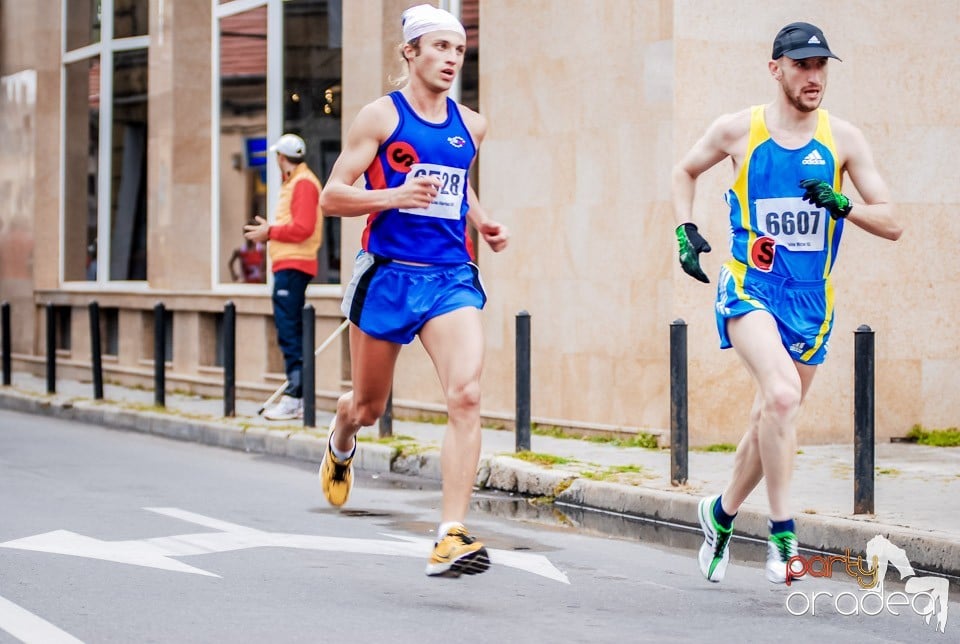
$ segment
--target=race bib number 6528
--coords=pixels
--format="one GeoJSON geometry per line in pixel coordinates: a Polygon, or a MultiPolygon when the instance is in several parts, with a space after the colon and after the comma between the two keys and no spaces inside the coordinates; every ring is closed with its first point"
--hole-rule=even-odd
{"type": "Polygon", "coordinates": [[[403,213],[448,219],[459,219],[466,186],[466,173],[464,169],[435,164],[423,163],[414,163],[406,175],[405,182],[424,176],[436,176],[440,181],[438,193],[430,205],[424,208],[410,208],[400,209],[403,213]]]}
{"type": "Polygon", "coordinates": [[[774,238],[778,246],[794,251],[823,251],[825,242],[825,227],[828,223],[829,216],[822,210],[798,197],[757,199],[755,207],[757,225],[762,235],[774,238]]]}

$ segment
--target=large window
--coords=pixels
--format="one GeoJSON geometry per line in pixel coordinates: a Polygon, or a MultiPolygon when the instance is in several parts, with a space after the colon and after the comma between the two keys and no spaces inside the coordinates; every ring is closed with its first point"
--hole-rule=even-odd
{"type": "Polygon", "coordinates": [[[111,162],[111,241],[110,280],[145,280],[147,251],[146,236],[146,195],[147,92],[147,49],[136,49],[115,52],[114,59],[111,162]]]}
{"type": "Polygon", "coordinates": [[[98,195],[100,84],[99,57],[80,60],[64,66],[65,98],[65,130],[68,134],[64,142],[64,220],[64,279],[70,281],[97,280],[96,250],[98,234],[98,195]]]}
{"type": "MultiPolygon", "coordinates": [[[[341,127],[341,78],[342,74],[341,23],[341,1],[290,0],[283,3],[284,15],[284,33],[283,64],[284,92],[283,131],[296,132],[307,142],[307,163],[324,184],[340,151],[341,127]]],[[[315,283],[340,283],[340,218],[330,217],[324,220],[323,243],[318,256],[318,272],[315,283]]]]}
{"type": "MultiPolygon", "coordinates": [[[[243,226],[257,216],[267,217],[267,46],[268,9],[265,5],[224,15],[217,21],[218,31],[219,60],[216,66],[219,72],[219,152],[216,156],[219,166],[217,194],[219,198],[219,281],[263,283],[267,280],[264,268],[265,249],[243,239],[243,226]]],[[[224,9],[233,9],[229,4],[224,9]]]]}
{"type": "MultiPolygon", "coordinates": [[[[248,281],[265,283],[269,275],[255,270],[245,273],[244,265],[259,262],[266,252],[242,239],[243,225],[258,215],[271,221],[280,183],[275,156],[267,152],[268,143],[287,131],[300,135],[307,144],[306,162],[324,184],[340,149],[341,0],[238,0],[234,1],[214,0],[217,39],[214,48],[219,85],[215,94],[214,119],[219,135],[214,148],[215,179],[215,252],[219,258],[213,277],[219,283],[248,281]]],[[[339,218],[325,218],[323,243],[318,253],[317,283],[340,283],[339,218]]]]}
{"type": "Polygon", "coordinates": [[[148,85],[148,0],[64,0],[63,11],[65,28],[63,62],[63,241],[63,281],[145,280],[147,267],[146,164],[148,85]]]}

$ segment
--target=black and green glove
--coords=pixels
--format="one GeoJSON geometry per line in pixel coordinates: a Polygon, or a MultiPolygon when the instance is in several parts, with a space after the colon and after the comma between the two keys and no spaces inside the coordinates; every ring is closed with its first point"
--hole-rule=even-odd
{"type": "Polygon", "coordinates": [[[853,207],[848,197],[834,190],[829,182],[816,179],[807,179],[800,182],[799,186],[805,189],[805,193],[802,198],[807,202],[826,209],[834,219],[845,218],[853,207]]]}
{"type": "Polygon", "coordinates": [[[687,274],[704,283],[711,282],[700,266],[699,257],[700,253],[707,253],[711,251],[710,245],[699,233],[696,225],[688,222],[676,228],[676,234],[679,246],[679,257],[680,265],[687,274]]]}

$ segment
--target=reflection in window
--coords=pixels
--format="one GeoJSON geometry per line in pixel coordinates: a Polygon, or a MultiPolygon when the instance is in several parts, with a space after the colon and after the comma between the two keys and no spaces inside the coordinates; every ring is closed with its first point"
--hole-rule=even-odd
{"type": "MultiPolygon", "coordinates": [[[[242,236],[243,225],[257,215],[269,218],[273,214],[266,211],[266,167],[276,159],[267,152],[267,7],[259,8],[221,18],[219,22],[220,118],[220,270],[220,281],[266,282],[266,276],[253,271],[252,275],[243,271],[241,262],[246,256],[252,266],[263,249],[245,243],[242,236]]],[[[288,0],[283,3],[283,114],[269,117],[283,119],[279,131],[299,134],[307,143],[307,163],[324,184],[340,151],[340,116],[342,61],[341,50],[342,28],[340,0],[288,0]]],[[[325,218],[323,244],[318,253],[318,274],[314,282],[340,283],[340,219],[325,218]]]]}
{"type": "Polygon", "coordinates": [[[113,34],[114,38],[121,38],[146,35],[148,31],[148,20],[149,0],[114,0],[114,23],[113,34]]]}
{"type": "Polygon", "coordinates": [[[99,98],[100,74],[99,58],[92,58],[65,65],[65,136],[64,211],[64,279],[74,281],[95,280],[97,276],[96,253],[98,226],[98,202],[99,122],[100,102],[99,98]]]}
{"type": "MultiPolygon", "coordinates": [[[[219,272],[221,282],[231,281],[231,273],[237,276],[236,282],[250,275],[236,265],[234,258],[241,254],[252,262],[255,252],[264,248],[249,248],[243,236],[243,226],[257,215],[268,217],[266,210],[267,56],[267,7],[260,7],[252,10],[221,18],[219,22],[220,122],[219,153],[220,242],[219,255],[222,261],[219,272]]],[[[267,276],[261,271],[252,281],[264,283],[267,276]]]]}
{"type": "Polygon", "coordinates": [[[146,166],[148,86],[147,48],[117,52],[114,58],[111,181],[112,189],[111,199],[110,280],[145,280],[147,263],[147,204],[146,166]]]}
{"type": "Polygon", "coordinates": [[[64,213],[63,280],[70,281],[147,280],[146,158],[148,109],[148,41],[150,0],[68,0],[63,3],[66,35],[62,72],[65,92],[63,132],[63,209],[64,213]],[[101,97],[101,87],[112,88],[112,93],[101,97]],[[112,35],[111,40],[101,41],[102,34],[112,35]]]}
{"type": "Polygon", "coordinates": [[[100,38],[101,16],[101,5],[100,0],[67,0],[66,5],[66,47],[68,51],[99,42],[100,38]]]}
{"type": "MultiPolygon", "coordinates": [[[[291,0],[284,3],[284,110],[282,131],[298,133],[307,143],[306,163],[324,184],[340,151],[341,137],[342,9],[340,0],[291,0]]],[[[318,272],[314,283],[340,283],[340,218],[327,216],[324,220],[323,243],[318,253],[318,272]]]]}

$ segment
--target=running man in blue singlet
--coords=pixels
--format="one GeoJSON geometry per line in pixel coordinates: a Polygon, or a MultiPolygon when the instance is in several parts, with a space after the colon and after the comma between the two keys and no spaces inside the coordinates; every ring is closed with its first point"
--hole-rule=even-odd
{"type": "Polygon", "coordinates": [[[333,506],[343,506],[350,493],[355,436],[361,427],[375,424],[384,411],[393,380],[394,367],[401,347],[419,336],[436,369],[446,398],[449,422],[441,449],[442,507],[436,542],[426,568],[427,575],[452,577],[483,572],[490,566],[487,551],[464,527],[480,455],[480,379],[485,348],[480,312],[487,298],[477,270],[467,250],[466,224],[468,220],[495,253],[506,248],[509,236],[506,227],[487,218],[467,177],[486,128],[485,118],[447,97],[464,59],[466,44],[464,28],[452,14],[427,4],[406,9],[402,18],[404,41],[399,50],[408,74],[404,87],[361,108],[347,135],[345,146],[322,193],[321,202],[325,215],[346,217],[368,215],[361,247],[341,308],[350,321],[352,391],[339,398],[320,472],[324,495],[333,506]],[[364,174],[366,189],[353,185],[364,174]]]}
{"type": "Polygon", "coordinates": [[[795,420],[818,365],[824,360],[833,323],[834,294],[830,279],[845,222],[882,238],[897,240],[901,234],[886,184],[877,171],[870,148],[860,130],[820,108],[827,82],[828,60],[834,57],[821,30],[807,23],[791,23],[777,33],[768,70],[779,86],[773,102],[719,117],[673,170],[673,197],[681,266],[690,276],[707,283],[698,255],[712,250],[695,225],[692,210],[697,176],[728,157],[733,161],[735,180],[726,197],[730,209],[731,259],[721,267],[715,313],[723,349],[733,346],[757,385],[748,429],[738,446],[732,478],[722,495],[704,498],[699,505],[699,519],[705,538],[699,553],[700,569],[709,581],[719,582],[726,572],[733,518],[752,490],[765,478],[770,508],[766,577],[773,583],[784,583],[788,559],[797,553],[797,541],[789,498],[796,444],[795,420]],[[854,202],[840,192],[845,171],[863,200],[854,202]]]}

